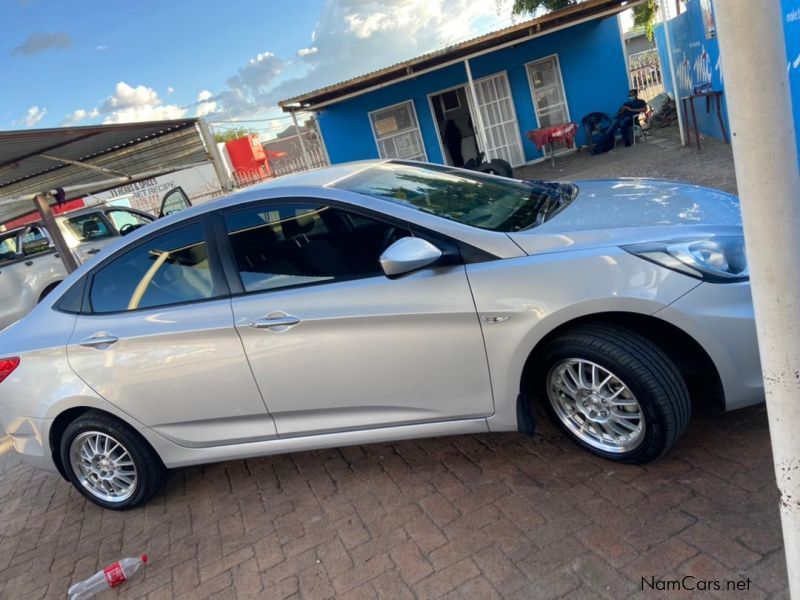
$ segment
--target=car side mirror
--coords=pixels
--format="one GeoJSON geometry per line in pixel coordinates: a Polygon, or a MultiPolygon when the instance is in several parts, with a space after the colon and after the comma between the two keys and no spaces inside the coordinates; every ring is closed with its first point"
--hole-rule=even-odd
{"type": "Polygon", "coordinates": [[[392,244],[384,251],[379,260],[384,273],[389,277],[395,277],[429,266],[441,258],[443,254],[441,250],[426,240],[414,237],[403,237],[392,244]]]}

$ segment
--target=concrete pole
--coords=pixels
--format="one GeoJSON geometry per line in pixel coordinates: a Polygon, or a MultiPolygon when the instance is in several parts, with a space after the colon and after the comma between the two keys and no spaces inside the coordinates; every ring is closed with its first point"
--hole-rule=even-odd
{"type": "Polygon", "coordinates": [[[213,166],[223,191],[223,192],[228,193],[234,190],[234,184],[226,168],[214,137],[208,124],[204,119],[198,119],[197,122],[199,132],[205,145],[208,156],[213,166]]]}
{"type": "MultiPolygon", "coordinates": [[[[478,128],[477,134],[480,146],[480,150],[486,153],[488,147],[486,143],[485,132],[477,94],[472,75],[469,59],[465,59],[464,63],[465,65],[469,88],[475,112],[475,121],[474,125],[478,128]]],[[[488,161],[490,158],[487,153],[486,158],[488,161]]]]}
{"type": "Polygon", "coordinates": [[[48,232],[59,254],[59,256],[68,273],[75,271],[78,267],[77,261],[68,246],[50,208],[49,202],[46,194],[37,194],[34,198],[34,202],[40,217],[48,232]]]}
{"type": "Polygon", "coordinates": [[[666,47],[668,58],[668,64],[670,72],[678,121],[681,145],[686,145],[685,136],[685,124],[683,118],[682,103],[679,96],[679,89],[677,83],[677,78],[673,58],[669,28],[669,18],[665,6],[666,2],[662,0],[659,4],[661,18],[663,25],[666,43],[666,47]]]}
{"type": "Polygon", "coordinates": [[[718,36],[725,69],[726,98],[730,120],[732,146],[741,205],[764,381],[775,472],[780,495],[780,509],[791,598],[800,599],[800,437],[800,241],[800,178],[787,70],[780,0],[727,0],[715,3],[718,36]]]}
{"type": "Polygon", "coordinates": [[[296,133],[300,144],[303,157],[306,168],[310,170],[312,166],[303,138],[301,130],[300,130],[294,109],[290,109],[290,111],[296,133]]]}

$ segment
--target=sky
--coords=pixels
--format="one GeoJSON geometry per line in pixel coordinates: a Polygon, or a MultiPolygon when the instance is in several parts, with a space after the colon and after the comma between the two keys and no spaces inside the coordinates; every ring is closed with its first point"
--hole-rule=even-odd
{"type": "Polygon", "coordinates": [[[280,120],[248,123],[268,135],[288,126],[287,117],[276,108],[277,101],[361,74],[511,24],[511,0],[294,0],[238,0],[228,3],[209,0],[173,0],[124,2],[117,0],[0,0],[0,19],[4,33],[0,41],[0,130],[125,122],[203,116],[213,122],[276,118],[280,120]]]}

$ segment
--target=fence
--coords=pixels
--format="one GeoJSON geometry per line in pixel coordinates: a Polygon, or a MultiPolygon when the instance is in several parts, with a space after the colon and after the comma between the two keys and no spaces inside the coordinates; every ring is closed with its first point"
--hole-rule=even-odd
{"type": "Polygon", "coordinates": [[[628,57],[629,68],[632,84],[639,92],[639,97],[648,102],[654,98],[665,90],[658,50],[656,48],[633,54],[628,57]]]}

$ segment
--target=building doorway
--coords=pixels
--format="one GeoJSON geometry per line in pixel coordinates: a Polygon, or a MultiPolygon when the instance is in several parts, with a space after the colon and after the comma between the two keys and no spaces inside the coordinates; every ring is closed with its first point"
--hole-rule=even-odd
{"type": "Polygon", "coordinates": [[[478,153],[478,142],[475,128],[470,111],[466,86],[461,86],[433,94],[429,97],[431,104],[443,153],[445,164],[458,167],[462,167],[470,158],[476,158],[478,153]]]}

